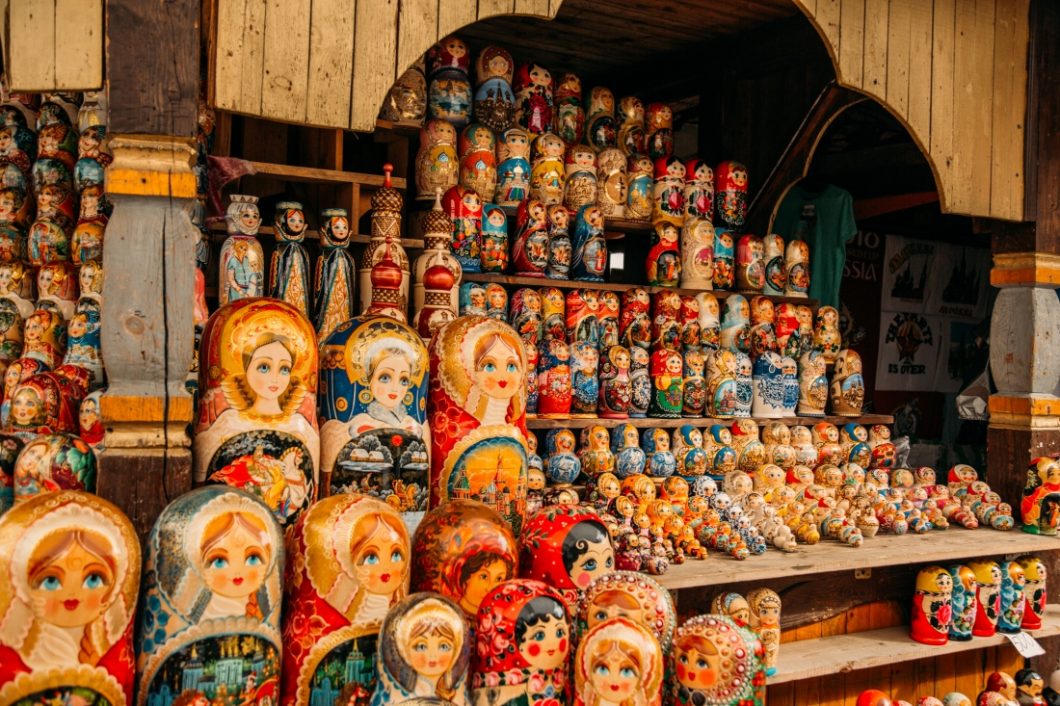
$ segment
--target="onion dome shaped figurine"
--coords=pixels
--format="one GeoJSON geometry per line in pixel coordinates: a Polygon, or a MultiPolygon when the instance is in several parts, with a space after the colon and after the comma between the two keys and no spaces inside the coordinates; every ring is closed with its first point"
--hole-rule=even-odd
{"type": "Polygon", "coordinates": [[[548,217],[550,210],[539,200],[529,199],[520,203],[516,219],[516,233],[512,249],[512,272],[518,276],[544,277],[549,263],[549,222],[548,217]]]}
{"type": "Polygon", "coordinates": [[[553,279],[570,279],[570,269],[573,256],[573,247],[569,231],[569,223],[570,215],[565,206],[557,204],[547,207],[548,258],[545,272],[546,276],[553,279]]]}
{"type": "Polygon", "coordinates": [[[411,590],[438,593],[457,604],[467,619],[476,614],[485,596],[498,585],[515,577],[518,567],[518,546],[508,523],[491,507],[473,500],[454,500],[430,511],[420,524],[413,537],[411,557],[412,567],[411,590]]]}
{"type": "Polygon", "coordinates": [[[686,171],[685,164],[675,157],[658,158],[654,164],[653,204],[652,219],[656,224],[661,220],[669,221],[679,228],[684,224],[685,216],[685,198],[684,194],[686,171]]]}
{"type": "Polygon", "coordinates": [[[628,157],[627,168],[628,179],[627,186],[626,218],[631,221],[644,222],[651,220],[654,200],[654,164],[649,156],[642,154],[633,154],[628,157]]]}
{"type": "Polygon", "coordinates": [[[275,300],[261,298],[237,301],[220,308],[209,318],[200,343],[199,411],[193,445],[194,477],[197,483],[221,483],[242,489],[260,497],[282,523],[289,523],[316,498],[319,455],[316,390],[318,375],[317,337],[307,319],[291,305],[275,300]]]}
{"type": "Polygon", "coordinates": [[[428,98],[428,114],[430,118],[445,120],[458,129],[463,127],[471,118],[472,98],[472,90],[469,77],[470,55],[467,45],[456,36],[451,35],[442,39],[427,52],[427,61],[429,73],[428,98]]]}
{"type": "Polygon", "coordinates": [[[380,119],[419,126],[423,123],[427,107],[427,86],[424,57],[420,57],[412,66],[401,75],[389,91],[384,101],[380,114],[380,119]]]}
{"type": "Polygon", "coordinates": [[[509,256],[507,216],[501,207],[491,203],[483,204],[480,259],[482,271],[489,273],[503,273],[507,269],[509,256]]]}
{"type": "Polygon", "coordinates": [[[948,633],[950,639],[961,641],[971,640],[977,611],[977,586],[975,574],[967,565],[951,565],[949,569],[952,587],[951,598],[951,610],[952,618],[948,633]]]}
{"type": "Polygon", "coordinates": [[[530,161],[531,143],[529,132],[519,127],[511,127],[500,133],[496,146],[497,176],[497,186],[494,196],[495,203],[505,208],[514,208],[528,196],[531,182],[531,165],[530,161]]]}
{"type": "Polygon", "coordinates": [[[675,706],[753,704],[762,703],[765,679],[762,661],[763,651],[762,646],[752,633],[741,626],[731,618],[721,615],[709,614],[692,617],[681,625],[675,633],[670,659],[670,672],[673,676],[670,686],[670,698],[675,706]]]}
{"type": "Polygon", "coordinates": [[[262,296],[264,292],[264,259],[260,243],[256,237],[261,221],[256,196],[232,195],[226,214],[228,237],[222,247],[220,258],[218,299],[221,306],[239,299],[262,296]]]}
{"type": "Polygon", "coordinates": [[[560,137],[552,133],[543,133],[534,138],[531,150],[530,197],[541,201],[547,206],[563,203],[565,190],[565,172],[564,158],[566,146],[560,137]]]}
{"type": "Polygon", "coordinates": [[[774,234],[770,234],[763,237],[764,249],[764,260],[765,266],[763,294],[780,296],[785,294],[787,279],[787,270],[785,266],[785,243],[781,236],[774,234]]]}
{"type": "Polygon", "coordinates": [[[676,287],[680,283],[682,268],[681,255],[679,249],[679,227],[667,220],[658,220],[653,224],[652,245],[648,252],[646,267],[648,282],[652,286],[676,287]]]}
{"type": "Polygon", "coordinates": [[[671,107],[664,103],[652,103],[647,106],[646,113],[646,127],[645,144],[647,152],[652,160],[657,160],[661,158],[669,158],[673,151],[673,112],[671,107]]]}
{"type": "Polygon", "coordinates": [[[598,193],[597,154],[589,145],[577,144],[570,146],[566,153],[565,166],[564,205],[571,211],[576,212],[585,205],[596,205],[598,193]]]}
{"type": "Polygon", "coordinates": [[[932,566],[920,570],[917,576],[912,612],[911,638],[915,641],[931,645],[947,644],[953,615],[951,601],[953,585],[952,575],[945,568],[932,566]]]}
{"type": "Polygon", "coordinates": [[[632,391],[632,396],[629,417],[634,418],[646,418],[654,391],[654,384],[649,372],[650,357],[647,348],[633,345],[630,349],[630,376],[632,391]]]}
{"type": "Polygon", "coordinates": [[[628,418],[632,400],[632,383],[630,377],[630,353],[627,348],[616,345],[605,349],[602,356],[599,379],[600,385],[599,414],[600,418],[623,419],[628,418]]]}
{"type": "Polygon", "coordinates": [[[1001,598],[1002,576],[999,565],[992,561],[972,561],[968,565],[975,575],[976,585],[976,599],[977,611],[972,632],[975,637],[990,637],[996,633],[1001,606],[1001,598]]]}
{"type": "Polygon", "coordinates": [[[308,253],[302,244],[307,226],[304,210],[301,203],[290,201],[277,203],[274,221],[274,232],[278,242],[277,248],[273,253],[270,271],[269,295],[293,305],[305,316],[311,316],[310,301],[312,290],[312,282],[310,276],[308,253]]]}
{"type": "Polygon", "coordinates": [[[568,429],[552,429],[546,437],[546,447],[547,453],[546,474],[552,483],[559,486],[568,486],[577,480],[581,473],[582,466],[580,458],[575,454],[576,438],[572,431],[568,429]]]}
{"type": "Polygon", "coordinates": [[[585,112],[582,106],[582,87],[580,78],[575,74],[568,72],[561,74],[555,88],[554,95],[555,108],[554,113],[554,130],[568,145],[574,145],[582,141],[585,127],[585,112]]]}
{"type": "Polygon", "coordinates": [[[784,266],[786,273],[784,296],[804,298],[808,296],[810,285],[810,257],[808,244],[801,240],[792,240],[787,243],[785,253],[784,266]]]}
{"type": "Polygon", "coordinates": [[[407,255],[400,244],[403,201],[400,191],[392,187],[391,176],[394,167],[387,163],[383,167],[385,184],[371,195],[371,240],[363,252],[357,267],[360,311],[366,311],[373,297],[372,284],[373,269],[382,261],[388,248],[392,259],[399,268],[401,277],[395,307],[401,314],[399,318],[404,319],[408,308],[408,298],[410,282],[409,263],[407,255]],[[389,238],[390,244],[385,243],[389,238]]]}
{"type": "Polygon", "coordinates": [[[639,434],[637,429],[634,425],[626,423],[616,426],[612,431],[612,450],[615,454],[615,473],[620,478],[625,478],[632,475],[644,473],[646,461],[646,456],[639,444],[639,434]]]}
{"type": "Polygon", "coordinates": [[[458,153],[460,160],[459,184],[478,193],[484,203],[494,201],[497,183],[496,139],[492,130],[481,123],[470,123],[461,131],[458,143],[458,153]]]}
{"type": "Polygon", "coordinates": [[[603,521],[597,513],[586,506],[574,505],[552,505],[544,508],[527,521],[520,538],[520,577],[543,581],[553,587],[564,597],[569,607],[574,607],[593,580],[613,570],[614,555],[610,537],[603,521]]]}
{"type": "Polygon", "coordinates": [[[726,161],[719,164],[715,170],[715,182],[716,186],[715,197],[716,204],[715,211],[716,217],[730,228],[737,229],[743,225],[746,215],[747,206],[748,174],[747,169],[742,163],[734,161],[726,161]]]}
{"type": "Polygon", "coordinates": [[[413,266],[413,276],[412,295],[415,314],[413,324],[423,338],[428,339],[438,327],[456,317],[459,306],[459,286],[463,268],[450,249],[452,222],[441,208],[439,189],[434,208],[423,217],[425,249],[416,260],[413,266]]]}
{"type": "Polygon", "coordinates": [[[443,207],[453,222],[453,238],[451,244],[453,253],[459,262],[464,273],[481,273],[482,217],[482,200],[477,192],[462,186],[453,186],[443,195],[443,207]]]}
{"type": "Polygon", "coordinates": [[[1000,564],[1000,568],[1002,576],[1000,610],[998,616],[998,632],[1009,634],[1015,634],[1021,631],[1025,612],[1026,602],[1024,593],[1026,578],[1022,565],[1017,561],[1005,561],[1000,564]]]}
{"type": "Polygon", "coordinates": [[[617,219],[625,218],[627,196],[628,180],[626,155],[616,147],[610,147],[600,151],[597,157],[597,202],[606,217],[617,219]]]}
{"type": "Polygon", "coordinates": [[[740,237],[737,243],[735,280],[737,289],[742,291],[761,292],[765,283],[764,243],[762,239],[757,236],[748,234],[740,237]]]}
{"type": "MultiPolygon", "coordinates": [[[[318,336],[323,340],[341,323],[353,317],[354,310],[355,267],[353,259],[348,250],[351,235],[348,215],[346,209],[330,208],[322,211],[320,217],[320,232],[321,254],[317,260],[314,287],[314,321],[318,336]]],[[[366,283],[369,293],[371,285],[369,279],[366,283]]]]}
{"type": "Polygon", "coordinates": [[[617,128],[615,118],[615,99],[611,90],[601,86],[596,86],[591,89],[587,102],[588,106],[587,110],[585,140],[596,152],[616,146],[617,142],[617,128]]]}
{"type": "Polygon", "coordinates": [[[428,201],[435,198],[436,189],[440,189],[444,192],[458,184],[460,163],[457,154],[457,129],[446,120],[432,119],[426,122],[420,132],[420,146],[415,158],[416,174],[417,200],[428,201]]]}
{"type": "Polygon", "coordinates": [[[566,419],[570,417],[572,400],[571,350],[565,340],[553,338],[544,340],[539,343],[537,382],[538,402],[537,413],[540,418],[566,419]]]}
{"type": "Polygon", "coordinates": [[[522,63],[516,71],[513,87],[516,97],[516,120],[519,125],[533,134],[550,133],[553,127],[554,96],[552,76],[546,68],[536,63],[522,63]]]}
{"type": "Polygon", "coordinates": [[[581,208],[576,217],[573,236],[572,276],[575,280],[588,281],[603,281],[608,262],[608,250],[604,236],[604,217],[598,206],[588,205],[581,208]]]}
{"type": "Polygon", "coordinates": [[[473,108],[475,119],[497,133],[503,132],[514,124],[516,107],[515,96],[511,85],[514,73],[514,62],[510,53],[502,47],[491,45],[481,50],[475,62],[476,74],[474,101],[473,108]]]}

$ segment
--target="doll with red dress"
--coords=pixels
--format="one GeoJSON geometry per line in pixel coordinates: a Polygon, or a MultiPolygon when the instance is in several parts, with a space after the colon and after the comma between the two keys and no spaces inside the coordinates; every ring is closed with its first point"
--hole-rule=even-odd
{"type": "Polygon", "coordinates": [[[552,131],[554,102],[552,76],[546,68],[536,63],[524,63],[519,66],[515,75],[513,88],[516,95],[516,122],[534,135],[552,131]]]}

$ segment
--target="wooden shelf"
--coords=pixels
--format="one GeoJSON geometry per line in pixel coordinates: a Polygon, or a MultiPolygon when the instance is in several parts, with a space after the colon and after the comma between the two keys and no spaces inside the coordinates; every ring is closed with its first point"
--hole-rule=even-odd
{"type": "MultiPolygon", "coordinates": [[[[654,418],[650,417],[621,419],[579,418],[560,419],[527,417],[528,429],[541,430],[560,428],[582,428],[599,425],[611,428],[628,423],[638,428],[678,428],[687,424],[699,427],[707,427],[715,425],[730,426],[737,419],[721,419],[706,417],[671,419],[654,418]]],[[[760,426],[772,422],[780,422],[790,426],[799,424],[810,426],[822,422],[828,422],[839,425],[853,422],[868,426],[878,424],[893,424],[893,416],[878,414],[868,414],[857,417],[826,416],[822,417],[792,417],[765,419],[761,418],[753,418],[760,426]]]]}
{"type": "Polygon", "coordinates": [[[626,233],[642,233],[647,234],[652,232],[652,224],[648,221],[635,221],[623,219],[617,219],[605,218],[605,230],[611,230],[626,233]]]}
{"type": "Polygon", "coordinates": [[[422,128],[422,122],[391,121],[378,118],[376,122],[376,132],[380,131],[389,132],[408,137],[414,136],[418,136],[422,128]]]}
{"type": "MultiPolygon", "coordinates": [[[[399,242],[405,249],[424,249],[425,245],[424,240],[420,239],[401,238],[399,242]]],[[[369,235],[358,234],[351,236],[350,243],[363,245],[369,243],[371,239],[369,235]]],[[[227,231],[222,227],[216,227],[209,230],[217,239],[222,240],[227,238],[227,231]]],[[[274,228],[271,226],[260,226],[258,236],[275,236],[274,228]]],[[[306,230],[305,235],[305,240],[319,240],[319,230],[306,230]]]]}
{"type": "MultiPolygon", "coordinates": [[[[908,626],[895,627],[785,643],[781,645],[777,665],[778,672],[766,681],[771,685],[926,659],[1007,644],[1009,639],[1000,634],[987,638],[974,637],[968,641],[950,641],[944,645],[934,646],[921,644],[910,639],[908,626]]],[[[1060,605],[1047,605],[1041,629],[1027,632],[1033,637],[1040,638],[1060,635],[1060,605]]]]}
{"type": "MultiPolygon", "coordinates": [[[[715,552],[706,560],[687,560],[684,564],[671,566],[667,572],[657,578],[662,585],[672,590],[717,586],[738,582],[760,582],[803,575],[814,575],[868,568],[919,564],[944,563],[985,556],[1019,555],[1060,549],[1060,538],[1028,534],[1016,529],[1006,532],[985,528],[970,530],[952,526],[945,530],[935,530],[922,535],[911,534],[901,535],[881,534],[865,541],[861,547],[853,548],[833,540],[822,539],[817,545],[800,545],[796,552],[786,553],[771,548],[763,555],[739,561],[715,552]]],[[[832,656],[840,654],[841,650],[835,646],[832,656]]]]}
{"type": "MultiPolygon", "coordinates": [[[[304,167],[266,162],[248,161],[256,173],[248,176],[269,176],[291,181],[306,182],[310,183],[353,184],[370,187],[383,187],[385,177],[381,174],[368,174],[327,169],[304,167]]],[[[406,189],[406,179],[399,177],[392,177],[392,186],[397,189],[406,189]]]]}

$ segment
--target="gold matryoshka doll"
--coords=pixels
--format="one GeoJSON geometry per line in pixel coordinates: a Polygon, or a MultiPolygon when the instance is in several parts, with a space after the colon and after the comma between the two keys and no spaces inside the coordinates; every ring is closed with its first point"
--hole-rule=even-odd
{"type": "Polygon", "coordinates": [[[692,617],[680,626],[675,634],[673,648],[669,655],[671,678],[669,703],[679,706],[719,706],[733,704],[760,704],[764,702],[765,677],[760,659],[762,652],[761,645],[749,630],[745,630],[730,618],[720,615],[709,614],[692,617]]]}
{"type": "Polygon", "coordinates": [[[574,661],[574,706],[609,706],[614,704],[644,706],[659,706],[662,702],[662,689],[664,670],[662,651],[657,640],[647,628],[624,617],[616,617],[597,624],[582,636],[574,661]]]}
{"type": "Polygon", "coordinates": [[[202,335],[200,350],[199,408],[194,441],[194,476],[197,483],[224,483],[258,495],[285,525],[315,499],[319,456],[319,439],[316,416],[316,395],[318,360],[315,332],[307,319],[294,306],[277,300],[258,298],[237,301],[222,307],[211,316],[202,335]]]}

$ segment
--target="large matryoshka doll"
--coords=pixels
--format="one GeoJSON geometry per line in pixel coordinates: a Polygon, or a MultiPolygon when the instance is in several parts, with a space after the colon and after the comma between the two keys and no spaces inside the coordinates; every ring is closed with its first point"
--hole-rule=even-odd
{"type": "Polygon", "coordinates": [[[92,494],[75,491],[62,491],[36,497],[6,512],[0,519],[0,656],[0,704],[104,704],[124,706],[133,704],[134,679],[133,624],[140,578],[140,547],[133,524],[116,506],[92,494]]]}
{"type": "Polygon", "coordinates": [[[514,62],[510,53],[504,48],[492,45],[481,49],[475,63],[476,73],[474,102],[473,107],[475,119],[482,123],[495,132],[499,133],[511,127],[515,118],[515,98],[511,84],[514,72],[514,62]]]}
{"type": "MultiPolygon", "coordinates": [[[[317,260],[314,285],[315,328],[320,339],[325,339],[339,324],[350,319],[354,313],[355,264],[348,250],[351,235],[348,213],[344,208],[328,208],[320,213],[320,232],[321,254],[317,260]]],[[[368,279],[362,282],[371,291],[370,273],[368,279]]],[[[374,249],[370,247],[365,251],[374,249]]]]}
{"type": "Polygon", "coordinates": [[[723,223],[731,228],[738,229],[744,224],[748,202],[747,194],[748,190],[748,174],[746,166],[739,162],[733,161],[724,161],[718,165],[715,171],[715,181],[716,185],[715,198],[716,205],[715,214],[723,223]]]}
{"type": "Polygon", "coordinates": [[[591,146],[583,144],[576,144],[570,146],[566,152],[565,167],[564,205],[574,213],[584,206],[596,203],[598,190],[597,161],[597,154],[591,146]]]}
{"type": "Polygon", "coordinates": [[[467,620],[473,620],[487,594],[498,585],[515,577],[518,572],[518,545],[509,525],[493,508],[477,501],[457,499],[433,509],[419,526],[413,538],[412,549],[413,561],[411,587],[413,591],[429,591],[440,594],[456,603],[467,620]]]}
{"type": "Polygon", "coordinates": [[[972,561],[968,565],[975,575],[977,610],[973,627],[972,634],[977,637],[990,637],[996,633],[1001,604],[1001,595],[1002,575],[999,565],[993,561],[972,561]]]}
{"type": "Polygon", "coordinates": [[[646,124],[645,147],[649,156],[653,161],[662,158],[669,158],[673,152],[673,110],[667,103],[650,103],[646,110],[646,124]]]}
{"type": "Polygon", "coordinates": [[[283,535],[272,509],[246,493],[222,485],[199,488],[177,498],[162,511],[149,536],[145,563],[137,649],[137,704],[210,702],[230,695],[250,704],[277,703],[280,695],[282,579],[285,565],[283,535]]]}
{"type": "Polygon", "coordinates": [[[649,156],[642,154],[632,154],[628,156],[627,169],[627,187],[626,218],[633,221],[648,221],[651,217],[653,205],[654,181],[654,164],[649,156]]]}
{"type": "Polygon", "coordinates": [[[416,156],[416,173],[417,199],[429,201],[435,198],[436,189],[444,191],[457,185],[459,176],[459,163],[457,155],[457,131],[448,121],[431,119],[426,122],[420,132],[420,146],[416,156]]]}
{"type": "Polygon", "coordinates": [[[459,130],[470,120],[472,103],[472,90],[469,77],[470,63],[470,53],[466,44],[456,36],[451,35],[442,39],[427,52],[427,62],[429,74],[428,97],[428,114],[430,118],[446,120],[459,130]]]}
{"type": "Polygon", "coordinates": [[[625,217],[628,180],[626,155],[616,147],[611,147],[601,151],[597,156],[597,170],[598,180],[597,201],[606,218],[621,219],[625,217]]]}
{"type": "Polygon", "coordinates": [[[512,272],[518,276],[544,277],[549,263],[549,210],[540,200],[528,199],[519,204],[516,221],[516,235],[512,248],[512,272]]]}
{"type": "Polygon", "coordinates": [[[558,590],[572,610],[577,606],[584,592],[595,579],[614,570],[614,555],[611,540],[603,520],[595,511],[586,506],[576,505],[553,505],[545,507],[528,520],[520,537],[520,577],[543,581],[558,590]]]}
{"type": "Polygon", "coordinates": [[[521,127],[534,134],[550,133],[552,129],[554,101],[552,76],[546,68],[536,63],[524,63],[519,66],[515,74],[513,87],[516,97],[516,120],[521,127]]]}
{"type": "Polygon", "coordinates": [[[1049,536],[1057,535],[1060,518],[1060,461],[1049,457],[1042,457],[1033,460],[1028,468],[1021,503],[1022,528],[1024,532],[1049,536]]]}
{"type": "Polygon", "coordinates": [[[517,536],[523,523],[527,488],[527,457],[525,416],[527,360],[523,344],[514,330],[506,324],[486,317],[469,316],[456,319],[437,331],[429,346],[430,369],[431,487],[430,503],[434,507],[455,498],[478,499],[495,508],[511,525],[517,536]]]}
{"type": "Polygon", "coordinates": [[[663,654],[657,639],[642,623],[623,617],[615,617],[597,624],[581,636],[574,662],[574,706],[661,706],[664,671],[663,654]]]}
{"type": "Polygon", "coordinates": [[[554,131],[568,144],[576,144],[582,141],[585,125],[585,112],[582,106],[582,90],[581,79],[575,74],[566,72],[561,74],[556,84],[554,92],[554,131]]]}
{"type": "Polygon", "coordinates": [[[458,607],[449,599],[430,593],[414,593],[398,603],[387,615],[379,634],[377,662],[378,681],[371,702],[375,706],[410,706],[423,703],[456,706],[469,706],[468,675],[471,652],[468,624],[458,607]]]}
{"type": "Polygon", "coordinates": [[[340,325],[321,345],[321,496],[357,492],[380,498],[402,514],[407,524],[414,529],[427,509],[430,431],[427,422],[426,406],[428,357],[426,347],[415,330],[400,321],[381,316],[356,318],[340,325]]]}
{"type": "Polygon", "coordinates": [[[531,167],[530,162],[530,137],[527,131],[518,127],[511,127],[500,134],[497,143],[497,187],[494,198],[496,204],[506,207],[514,207],[527,197],[530,186],[531,167]]]}
{"type": "Polygon", "coordinates": [[[482,123],[470,123],[461,131],[458,143],[458,153],[460,160],[459,184],[473,190],[481,196],[483,202],[493,202],[497,186],[496,139],[492,130],[482,123]]]}
{"type": "Polygon", "coordinates": [[[615,119],[615,100],[614,95],[610,89],[600,86],[592,87],[587,100],[585,141],[597,152],[617,146],[617,129],[615,119]]]}
{"type": "Polygon", "coordinates": [[[507,215],[501,207],[491,203],[485,203],[483,209],[481,236],[482,242],[480,256],[482,271],[489,273],[503,273],[508,267],[509,256],[507,215]]]}
{"type": "Polygon", "coordinates": [[[222,246],[220,257],[218,299],[221,306],[238,299],[260,297],[264,294],[264,258],[260,242],[256,238],[261,222],[256,196],[232,195],[225,217],[229,236],[222,246]]]}
{"type": "Polygon", "coordinates": [[[366,703],[376,683],[375,663],[379,631],[388,612],[408,593],[411,556],[408,531],[392,505],[361,494],[351,493],[325,498],[314,504],[289,531],[284,589],[287,605],[283,621],[283,676],[282,699],[283,706],[308,706],[319,703],[366,703]]]}
{"type": "Polygon", "coordinates": [[[277,204],[274,220],[274,232],[278,245],[271,260],[269,295],[294,305],[305,316],[311,316],[310,301],[313,290],[313,284],[310,278],[309,259],[308,253],[303,245],[307,224],[302,204],[294,201],[285,201],[277,204]]]}
{"type": "Polygon", "coordinates": [[[472,657],[472,695],[475,703],[501,706],[562,704],[566,702],[568,690],[568,667],[573,635],[568,618],[568,608],[559,594],[545,582],[526,579],[516,579],[497,586],[484,599],[479,609],[474,632],[476,644],[472,657]]]}
{"type": "Polygon", "coordinates": [[[564,157],[566,146],[562,139],[553,133],[543,133],[534,138],[531,151],[530,197],[541,201],[548,206],[559,204],[563,202],[565,186],[565,172],[564,157]]]}
{"type": "Polygon", "coordinates": [[[443,197],[443,207],[453,222],[453,235],[451,246],[453,253],[459,262],[464,273],[481,273],[481,253],[482,201],[477,191],[458,185],[447,190],[443,197]]]}
{"type": "Polygon", "coordinates": [[[942,645],[947,644],[953,616],[952,601],[953,578],[947,569],[937,566],[930,566],[921,569],[917,576],[912,611],[910,636],[913,640],[930,645],[942,645]]]}
{"type": "Polygon", "coordinates": [[[711,614],[694,616],[676,630],[669,666],[672,677],[670,688],[671,703],[675,706],[730,706],[738,704],[745,706],[761,706],[764,702],[765,676],[761,662],[762,650],[761,643],[751,633],[729,617],[711,614]]]}
{"type": "Polygon", "coordinates": [[[584,632],[607,620],[617,617],[626,618],[649,629],[656,639],[664,653],[669,651],[676,626],[676,611],[673,599],[669,592],[654,579],[639,572],[629,571],[614,571],[594,580],[586,591],[579,612],[579,630],[584,632]]]}
{"type": "Polygon", "coordinates": [[[951,600],[951,623],[949,627],[949,638],[958,641],[972,640],[972,633],[977,611],[977,588],[975,574],[968,566],[956,564],[949,567],[952,585],[951,600]]]}
{"type": "Polygon", "coordinates": [[[316,415],[318,360],[316,336],[307,319],[291,305],[272,299],[252,299],[225,305],[212,315],[203,332],[200,348],[199,406],[193,447],[194,473],[196,483],[222,483],[245,490],[261,498],[283,524],[288,524],[316,498],[319,440],[316,415]]]}

